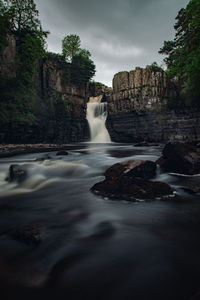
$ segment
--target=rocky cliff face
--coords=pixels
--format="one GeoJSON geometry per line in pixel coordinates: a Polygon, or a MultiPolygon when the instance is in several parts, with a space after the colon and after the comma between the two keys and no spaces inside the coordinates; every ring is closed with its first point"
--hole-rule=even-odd
{"type": "MultiPolygon", "coordinates": [[[[51,55],[39,63],[38,64],[38,70],[33,79],[33,89],[32,93],[36,99],[32,99],[33,103],[35,103],[33,108],[36,119],[34,123],[28,122],[25,124],[18,121],[13,124],[8,120],[9,122],[3,124],[0,129],[0,143],[35,143],[39,142],[62,143],[79,142],[84,141],[85,131],[87,131],[86,110],[86,104],[88,100],[88,86],[81,87],[77,85],[71,84],[66,73],[66,69],[51,55]]],[[[12,36],[8,36],[8,45],[0,55],[1,56],[0,73],[4,79],[12,79],[16,77],[16,68],[15,61],[17,52],[16,47],[16,39],[12,36]]],[[[23,111],[21,112],[16,112],[20,115],[23,111]]]]}
{"type": "Polygon", "coordinates": [[[43,97],[49,99],[53,99],[54,105],[54,112],[52,116],[49,121],[49,127],[47,131],[47,136],[48,141],[59,142],[57,143],[79,142],[84,141],[85,135],[85,131],[87,131],[86,110],[86,104],[88,100],[88,87],[86,86],[82,87],[77,85],[72,84],[67,80],[66,76],[66,72],[53,60],[49,59],[42,63],[41,68],[41,93],[43,97]]]}
{"type": "Polygon", "coordinates": [[[136,112],[123,112],[113,115],[109,115],[107,122],[107,127],[111,137],[112,141],[117,142],[140,142],[138,141],[157,142],[164,143],[170,141],[178,141],[183,142],[200,141],[200,111],[196,109],[190,109],[185,110],[176,110],[178,111],[171,110],[164,112],[158,112],[154,110],[150,110],[138,113],[136,112]]]}
{"type": "Polygon", "coordinates": [[[113,81],[113,92],[110,96],[108,103],[108,112],[107,127],[112,140],[116,142],[132,142],[143,141],[156,142],[179,141],[189,141],[200,140],[200,111],[196,109],[175,110],[163,109],[163,107],[170,98],[175,99],[179,94],[179,89],[180,85],[178,80],[171,81],[162,70],[155,70],[148,66],[144,69],[138,68],[130,72],[121,72],[115,75],[113,81]]]}
{"type": "Polygon", "coordinates": [[[16,40],[14,36],[13,35],[9,35],[7,38],[8,45],[7,46],[1,53],[0,51],[0,62],[1,60],[0,67],[0,74],[1,74],[5,77],[3,78],[10,79],[16,77],[16,68],[15,64],[16,50],[16,40]]]}
{"type": "Polygon", "coordinates": [[[113,92],[110,98],[109,105],[109,114],[117,114],[120,112],[143,111],[151,109],[157,109],[169,99],[177,97],[178,89],[174,82],[170,81],[168,77],[164,71],[158,69],[154,69],[150,66],[148,66],[144,69],[138,68],[130,72],[120,72],[115,75],[113,81],[113,92]]]}

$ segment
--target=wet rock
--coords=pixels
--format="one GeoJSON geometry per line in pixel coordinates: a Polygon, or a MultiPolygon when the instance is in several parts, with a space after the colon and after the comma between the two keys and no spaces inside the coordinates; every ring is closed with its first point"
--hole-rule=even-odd
{"type": "Polygon", "coordinates": [[[44,236],[43,229],[43,225],[38,223],[32,223],[34,224],[30,224],[19,227],[14,229],[9,232],[9,235],[15,239],[26,244],[38,245],[42,240],[44,236]]]}
{"type": "Polygon", "coordinates": [[[194,184],[186,183],[188,184],[183,184],[185,185],[181,187],[184,191],[189,193],[192,194],[199,194],[200,192],[200,184],[196,184],[192,183],[194,184]]]}
{"type": "Polygon", "coordinates": [[[162,170],[169,172],[173,172],[191,175],[200,173],[200,154],[196,149],[194,146],[177,142],[178,143],[168,143],[163,150],[163,156],[157,162],[160,166],[162,170]]]}
{"type": "Polygon", "coordinates": [[[67,151],[59,151],[55,154],[58,156],[65,156],[69,154],[67,151]]]}
{"type": "Polygon", "coordinates": [[[140,177],[145,179],[149,179],[154,177],[156,174],[156,163],[146,160],[129,160],[115,164],[108,169],[107,169],[105,173],[105,177],[108,179],[117,179],[122,176],[131,177],[140,177]]]}
{"type": "Polygon", "coordinates": [[[91,189],[94,193],[99,194],[104,197],[107,197],[111,199],[122,199],[130,201],[134,201],[138,199],[148,200],[153,199],[159,198],[165,196],[172,195],[173,191],[169,185],[165,183],[157,181],[152,182],[152,181],[141,179],[143,178],[131,178],[123,177],[118,180],[105,180],[102,182],[95,184],[91,189]]]}
{"type": "Polygon", "coordinates": [[[133,145],[136,147],[149,147],[150,146],[147,142],[143,141],[144,142],[141,142],[137,144],[133,145]]]}
{"type": "Polygon", "coordinates": [[[130,201],[134,201],[138,199],[154,199],[173,194],[171,187],[166,183],[147,180],[155,176],[156,170],[156,163],[149,161],[139,161],[131,160],[127,161],[113,165],[105,172],[105,180],[94,185],[91,190],[96,193],[104,197],[107,197],[111,199],[124,199],[130,201]]]}
{"type": "Polygon", "coordinates": [[[11,165],[9,169],[9,174],[7,180],[10,182],[17,181],[19,183],[23,181],[27,178],[27,171],[25,167],[18,165],[11,165]]]}

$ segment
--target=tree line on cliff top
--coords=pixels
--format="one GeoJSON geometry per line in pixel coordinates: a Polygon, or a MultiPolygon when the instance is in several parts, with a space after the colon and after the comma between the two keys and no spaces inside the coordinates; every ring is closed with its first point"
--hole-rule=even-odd
{"type": "MultiPolygon", "coordinates": [[[[17,57],[16,61],[17,65],[17,73],[19,81],[27,86],[31,84],[38,60],[48,55],[45,49],[46,39],[49,32],[43,30],[39,18],[39,13],[33,0],[0,0],[0,50],[7,46],[7,34],[12,33],[16,36],[17,46],[17,57]]],[[[75,35],[69,35],[64,38],[62,42],[63,50],[63,57],[66,61],[65,67],[68,68],[71,74],[71,82],[81,85],[85,85],[95,74],[95,67],[94,62],[90,59],[91,55],[89,51],[79,47],[81,42],[79,37],[75,35]],[[70,49],[75,51],[69,60],[70,49]]],[[[58,55],[58,60],[60,56],[58,55]]]]}
{"type": "MultiPolygon", "coordinates": [[[[32,84],[33,75],[36,70],[37,61],[42,58],[49,55],[45,49],[45,43],[48,32],[43,31],[40,20],[38,19],[39,13],[33,0],[0,0],[0,50],[6,47],[7,43],[7,34],[14,33],[17,38],[17,46],[18,50],[16,62],[17,66],[17,71],[18,85],[23,85],[28,86],[32,84]]],[[[196,101],[200,97],[200,87],[199,83],[200,77],[200,0],[190,0],[186,8],[182,8],[179,12],[176,18],[175,29],[175,38],[171,41],[165,41],[163,46],[158,53],[166,55],[165,62],[167,66],[167,72],[170,77],[179,77],[184,83],[183,93],[187,96],[193,98],[195,101],[194,103],[199,103],[200,101],[196,101]]],[[[53,54],[57,57],[57,60],[62,62],[68,70],[70,74],[70,79],[72,83],[83,85],[91,79],[95,73],[95,67],[94,63],[91,59],[91,55],[89,51],[81,48],[81,43],[80,38],[76,35],[72,34],[65,37],[62,41],[62,55],[53,54]]]]}
{"type": "Polygon", "coordinates": [[[167,72],[170,77],[178,77],[183,80],[184,86],[182,92],[185,96],[190,98],[194,100],[192,104],[196,104],[200,105],[200,0],[191,0],[186,7],[181,9],[178,13],[174,27],[175,31],[175,36],[174,40],[170,41],[164,41],[164,46],[160,49],[159,53],[167,56],[164,60],[167,66],[167,72]]]}
{"type": "MultiPolygon", "coordinates": [[[[57,66],[62,69],[65,76],[65,82],[83,86],[95,75],[95,67],[94,63],[91,59],[90,51],[80,48],[80,38],[75,35],[69,35],[63,39],[63,54],[50,53],[46,51],[46,39],[49,33],[43,30],[39,18],[39,13],[33,0],[0,0],[0,54],[8,45],[8,36],[13,34],[16,40],[17,51],[14,63],[14,68],[16,71],[16,77],[11,79],[3,77],[3,71],[0,77],[0,125],[8,124],[11,127],[15,127],[19,124],[38,124],[40,120],[46,118],[48,119],[53,117],[56,110],[56,106],[65,105],[62,101],[59,93],[52,99],[44,95],[45,99],[41,98],[39,76],[39,62],[44,61],[56,62],[55,67],[57,66]],[[72,55],[69,54],[70,49],[74,44],[74,40],[78,40],[78,45],[72,55]]],[[[68,113],[67,108],[63,107],[63,111],[68,113]]],[[[13,63],[8,62],[11,68],[13,63]]]]}

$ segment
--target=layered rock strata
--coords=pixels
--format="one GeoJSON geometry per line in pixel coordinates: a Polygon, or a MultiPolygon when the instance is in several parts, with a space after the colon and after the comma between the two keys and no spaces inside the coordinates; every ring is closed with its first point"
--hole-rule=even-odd
{"type": "Polygon", "coordinates": [[[148,66],[145,69],[139,68],[129,72],[120,72],[115,75],[113,79],[113,92],[110,98],[109,105],[109,110],[110,114],[118,114],[119,112],[142,111],[149,109],[157,109],[163,105],[170,98],[176,98],[178,93],[178,88],[176,84],[170,80],[166,74],[163,70],[155,70],[148,66]]]}
{"type": "Polygon", "coordinates": [[[196,109],[186,110],[172,110],[164,112],[158,112],[154,110],[139,113],[135,112],[120,113],[113,115],[109,114],[107,121],[107,127],[112,140],[116,142],[136,142],[141,141],[154,142],[158,142],[165,143],[169,141],[183,141],[187,142],[196,141],[200,140],[200,111],[196,109]]]}
{"type": "Polygon", "coordinates": [[[166,104],[169,100],[173,101],[178,98],[180,91],[180,82],[176,79],[170,80],[164,71],[147,66],[145,69],[137,68],[133,71],[129,72],[120,72],[115,75],[113,81],[113,91],[108,100],[108,112],[107,127],[111,137],[112,141],[119,142],[136,142],[141,141],[156,142],[179,141],[191,141],[200,139],[200,111],[197,109],[170,110],[166,108],[166,104]]]}

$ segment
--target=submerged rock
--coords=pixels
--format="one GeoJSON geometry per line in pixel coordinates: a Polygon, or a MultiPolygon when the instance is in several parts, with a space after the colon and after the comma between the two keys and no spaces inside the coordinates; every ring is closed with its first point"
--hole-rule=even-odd
{"type": "Polygon", "coordinates": [[[169,143],[164,147],[163,151],[163,155],[157,162],[160,166],[162,170],[169,172],[173,172],[191,175],[200,173],[200,154],[194,146],[177,142],[178,143],[169,143]]]}
{"type": "Polygon", "coordinates": [[[9,234],[10,236],[19,241],[23,242],[27,244],[34,244],[36,245],[40,243],[42,239],[42,233],[43,225],[38,223],[34,223],[26,225],[25,225],[21,227],[11,230],[9,234]]]}
{"type": "Polygon", "coordinates": [[[138,143],[133,146],[137,147],[149,147],[150,145],[145,141],[138,143]]]}
{"type": "Polygon", "coordinates": [[[192,183],[194,184],[190,183],[186,183],[188,184],[183,184],[185,185],[180,188],[182,189],[186,192],[190,193],[191,194],[199,194],[200,192],[200,184],[196,184],[192,183]]]}
{"type": "Polygon", "coordinates": [[[16,165],[11,165],[9,169],[9,174],[7,180],[10,182],[17,181],[19,183],[23,181],[27,178],[27,172],[26,168],[22,167],[24,166],[16,165]]]}
{"type": "Polygon", "coordinates": [[[65,156],[69,154],[67,151],[61,150],[63,151],[59,151],[55,154],[58,156],[65,156]]]}
{"type": "Polygon", "coordinates": [[[154,177],[156,173],[156,163],[149,161],[139,161],[131,160],[127,161],[113,165],[105,173],[105,180],[94,185],[91,189],[93,192],[105,197],[112,199],[124,199],[130,201],[134,201],[138,199],[154,199],[173,194],[171,187],[167,184],[162,182],[146,180],[154,177]]]}
{"type": "Polygon", "coordinates": [[[83,240],[93,241],[94,240],[109,238],[115,233],[116,229],[111,222],[107,221],[103,221],[101,222],[95,226],[94,231],[91,235],[84,237],[83,240]]]}

